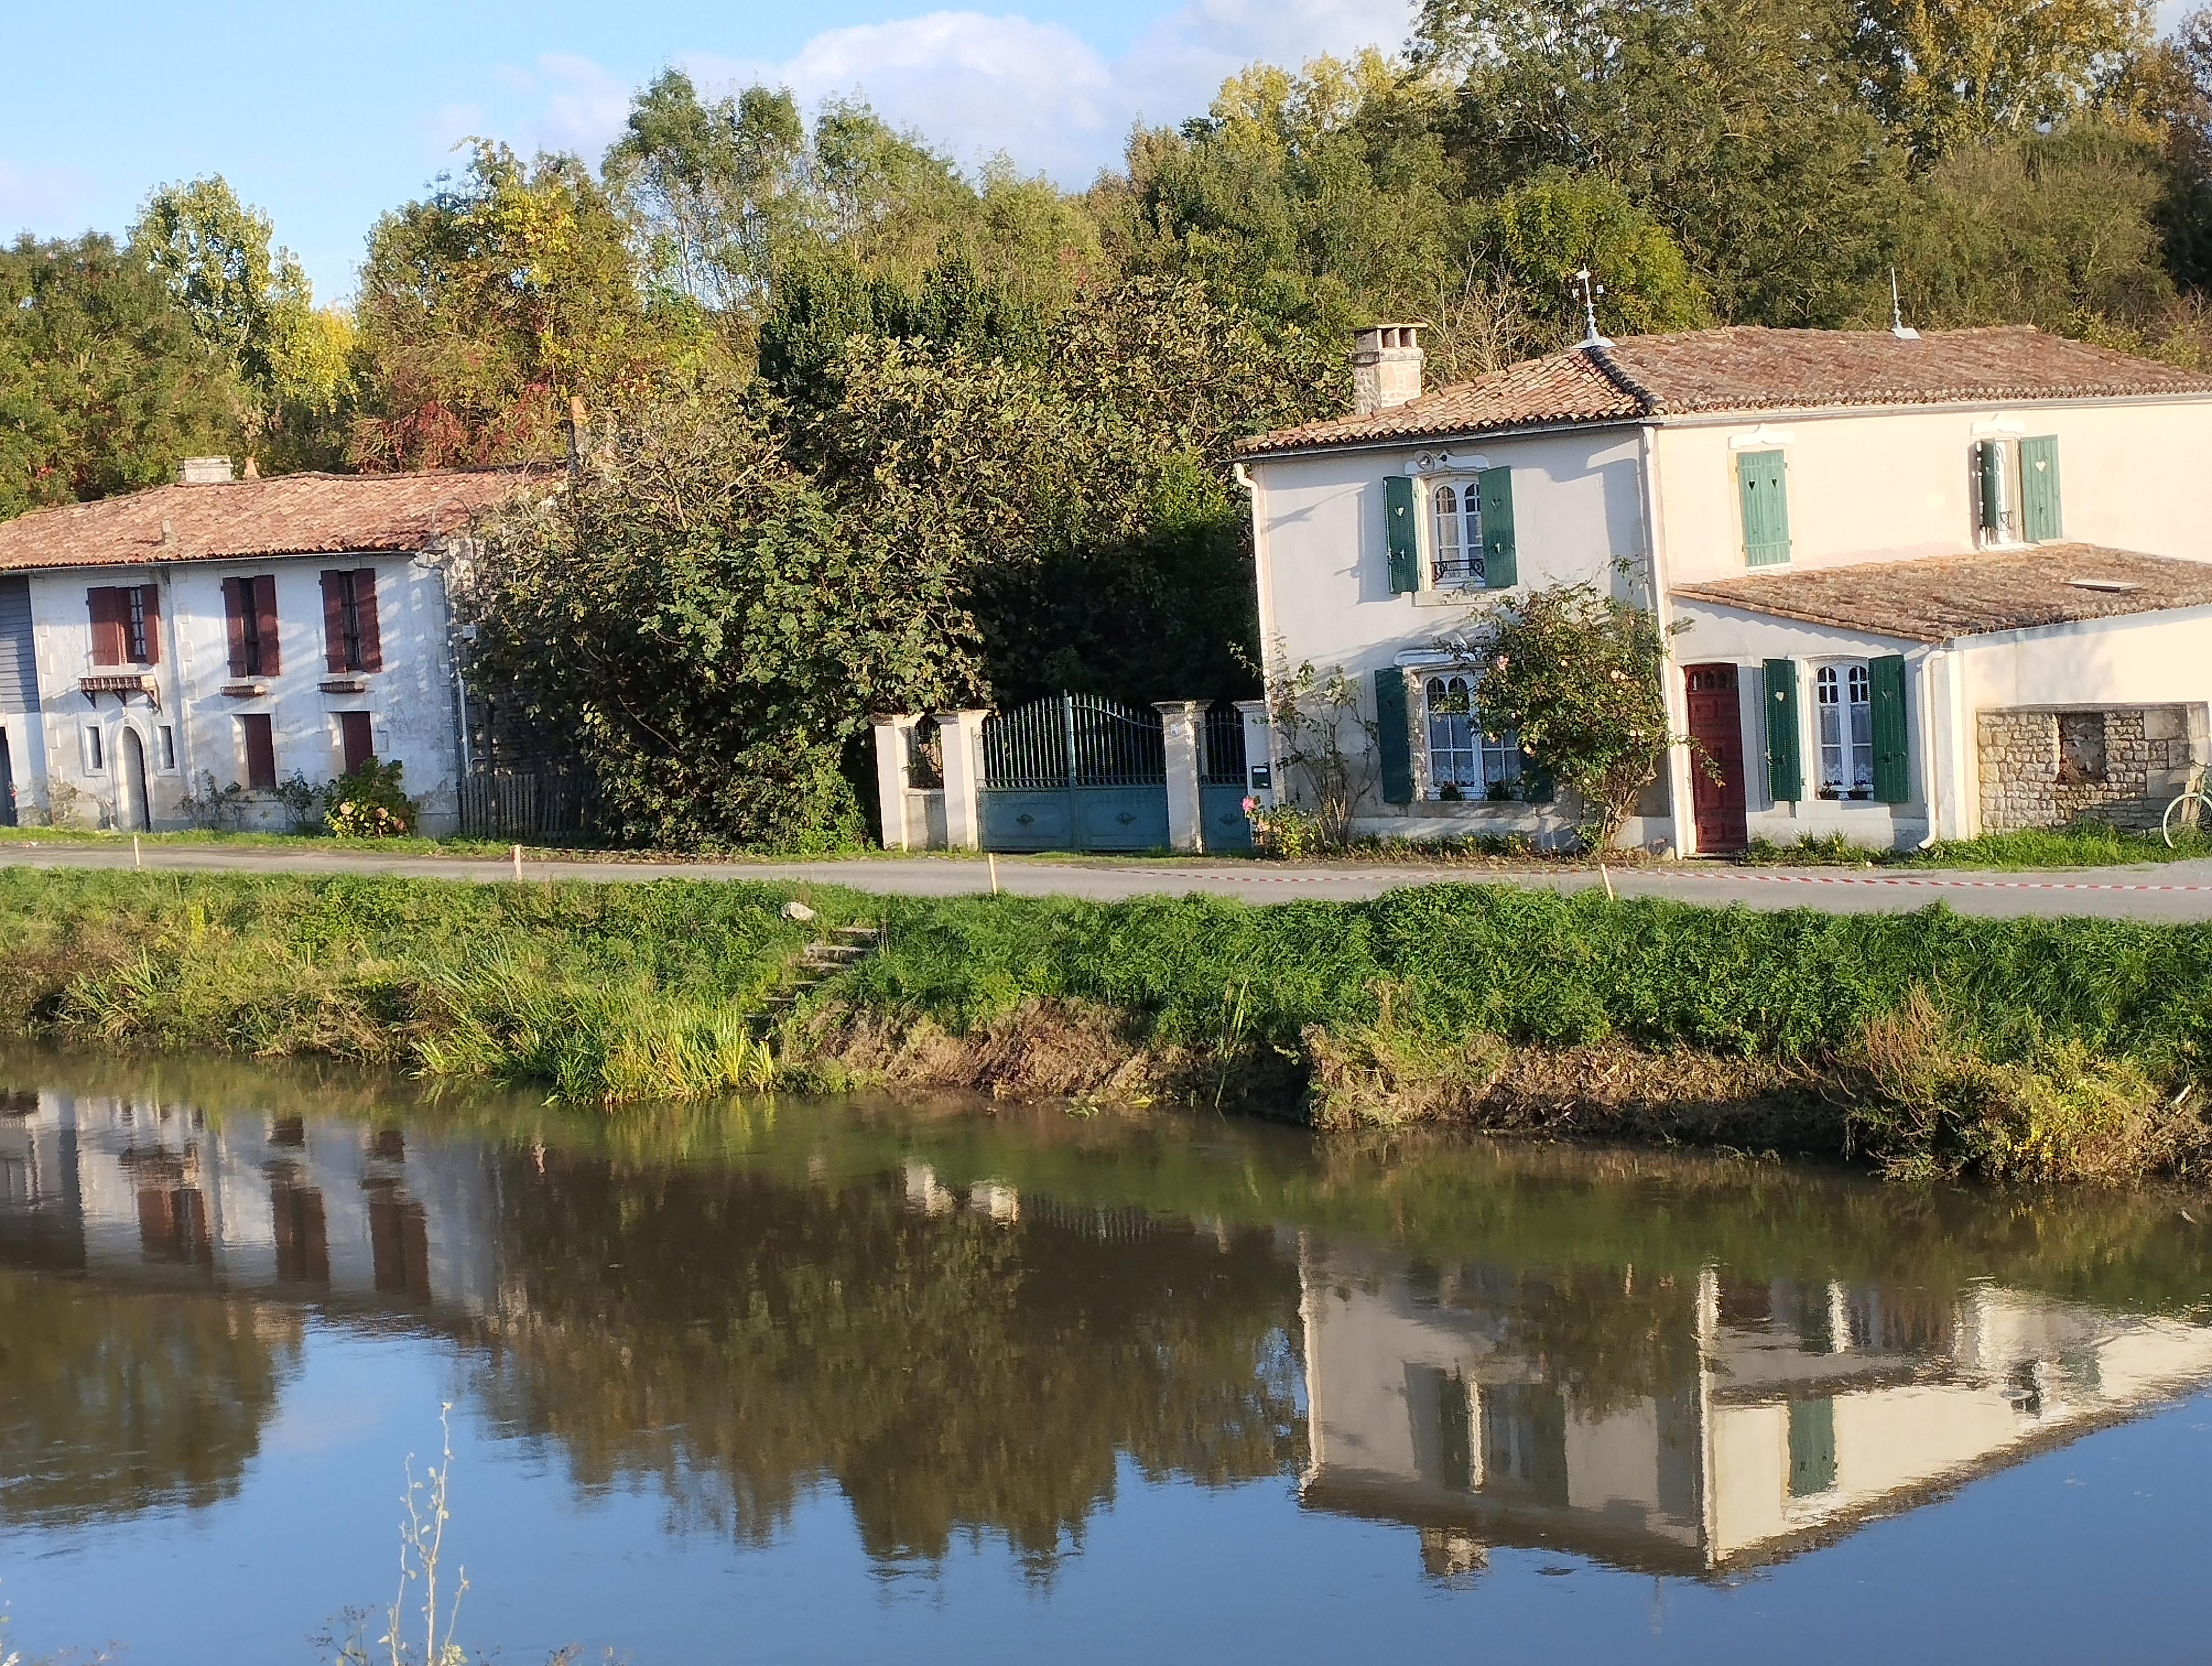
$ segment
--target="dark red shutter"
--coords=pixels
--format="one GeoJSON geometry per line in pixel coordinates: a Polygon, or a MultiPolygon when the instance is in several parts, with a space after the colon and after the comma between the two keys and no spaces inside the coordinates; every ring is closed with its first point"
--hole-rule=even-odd
{"type": "Polygon", "coordinates": [[[141,586],[144,632],[144,663],[150,666],[159,664],[161,660],[160,630],[160,590],[157,585],[141,586]]]}
{"type": "Polygon", "coordinates": [[[248,673],[246,632],[246,623],[250,605],[250,581],[240,577],[223,580],[222,588],[226,609],[230,675],[234,678],[245,678],[248,673]]]}
{"type": "Polygon", "coordinates": [[[338,714],[343,752],[343,775],[352,776],[374,757],[370,714],[364,712],[344,712],[338,714]]]}
{"type": "Polygon", "coordinates": [[[375,573],[374,569],[362,569],[354,574],[354,595],[360,656],[360,671],[380,672],[382,668],[375,573]]]}
{"type": "Polygon", "coordinates": [[[343,615],[347,573],[327,569],[320,574],[326,650],[326,670],[334,674],[351,669],[346,663],[343,615]]]}
{"type": "Polygon", "coordinates": [[[240,718],[245,745],[247,777],[246,784],[250,789],[271,790],[277,785],[271,719],[268,714],[245,714],[240,718]]]}
{"type": "Polygon", "coordinates": [[[259,676],[275,677],[281,670],[275,577],[264,575],[252,580],[258,624],[260,656],[259,676]]]}
{"type": "Polygon", "coordinates": [[[123,593],[119,588],[103,587],[88,589],[88,600],[91,624],[93,663],[96,666],[110,666],[123,664],[125,647],[125,626],[123,593]]]}

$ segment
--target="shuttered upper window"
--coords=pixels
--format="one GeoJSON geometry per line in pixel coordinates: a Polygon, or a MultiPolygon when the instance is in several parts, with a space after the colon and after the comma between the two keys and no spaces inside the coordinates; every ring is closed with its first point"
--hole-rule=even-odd
{"type": "Polygon", "coordinates": [[[269,575],[225,579],[223,585],[228,637],[230,674],[235,678],[275,677],[282,670],[275,579],[269,575]]]}
{"type": "Polygon", "coordinates": [[[380,633],[374,571],[371,569],[325,571],[321,575],[326,643],[326,669],[332,673],[381,671],[380,633]]]}
{"type": "Polygon", "coordinates": [[[1776,449],[1740,453],[1737,458],[1737,471],[1745,558],[1748,567],[1787,562],[1790,558],[1790,539],[1787,505],[1785,453],[1776,449]]]}
{"type": "Polygon", "coordinates": [[[2063,536],[2057,438],[2046,435],[2014,439],[1999,435],[1974,441],[1970,454],[1970,481],[1977,544],[1986,548],[2059,540],[2063,536]]]}
{"type": "Polygon", "coordinates": [[[97,587],[87,592],[92,639],[92,661],[95,666],[151,665],[159,663],[159,592],[156,586],[97,587]]]}

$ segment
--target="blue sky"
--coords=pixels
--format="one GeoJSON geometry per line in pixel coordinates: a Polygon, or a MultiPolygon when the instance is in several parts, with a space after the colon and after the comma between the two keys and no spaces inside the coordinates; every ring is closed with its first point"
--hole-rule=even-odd
{"type": "Polygon", "coordinates": [[[847,0],[711,4],[701,0],[383,0],[376,7],[271,3],[271,0],[110,0],[78,9],[14,2],[0,17],[0,235],[122,230],[154,184],[217,172],[275,219],[279,240],[299,252],[323,300],[349,294],[366,233],[378,213],[419,192],[468,134],[598,155],[621,123],[629,92],[666,64],[683,64],[712,88],[760,79],[792,87],[805,101],[856,91],[969,165],[999,149],[1073,186],[1115,158],[1132,119],[1173,120],[1202,108],[1224,75],[1255,58],[1295,64],[1320,52],[1401,45],[1410,27],[1410,0],[1022,0],[1018,9],[977,11],[847,0]]]}

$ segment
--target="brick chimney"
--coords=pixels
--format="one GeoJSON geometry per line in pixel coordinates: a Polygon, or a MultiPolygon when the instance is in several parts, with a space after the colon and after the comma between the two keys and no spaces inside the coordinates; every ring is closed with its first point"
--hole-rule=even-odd
{"type": "Polygon", "coordinates": [[[178,483],[187,485],[200,485],[214,483],[229,483],[233,479],[232,464],[228,456],[204,456],[182,459],[179,465],[178,483]]]}
{"type": "Polygon", "coordinates": [[[1354,416],[1364,416],[1407,403],[1421,396],[1423,356],[1418,337],[1425,324],[1411,322],[1371,325],[1354,331],[1352,360],[1354,391],[1354,416]]]}

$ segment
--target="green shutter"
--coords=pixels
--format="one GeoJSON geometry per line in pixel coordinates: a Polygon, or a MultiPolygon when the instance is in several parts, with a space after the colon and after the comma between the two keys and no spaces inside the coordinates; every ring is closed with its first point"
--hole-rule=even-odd
{"type": "Polygon", "coordinates": [[[1493,589],[1509,588],[1517,584],[1517,554],[1511,471],[1508,467],[1487,469],[1478,477],[1477,496],[1484,556],[1485,587],[1493,589]]]}
{"type": "Polygon", "coordinates": [[[1789,1493],[1793,1499],[1814,1496],[1833,1488],[1837,1477],[1837,1452],[1833,1400],[1823,1398],[1792,1401],[1788,1407],[1788,1438],[1790,1464],[1789,1493]]]}
{"type": "Polygon", "coordinates": [[[1906,802],[1911,797],[1905,662],[1900,655],[1875,658],[1869,661],[1871,736],[1873,744],[1873,789],[1875,800],[1893,804],[1906,802]]]}
{"type": "Polygon", "coordinates": [[[2053,436],[2023,438],[2020,442],[2023,508],[2023,536],[2030,542],[2056,541],[2063,536],[2057,437],[2053,436]]]}
{"type": "Polygon", "coordinates": [[[1791,659],[1767,660],[1764,665],[1764,721],[1770,795],[1777,803],[1796,802],[1802,795],[1796,665],[1791,659]]]}
{"type": "Polygon", "coordinates": [[[1977,442],[1975,448],[1978,485],[1978,526],[1984,531],[1994,532],[2002,529],[2003,509],[2003,489],[2002,471],[2002,441],[1990,440],[1977,442]]]}
{"type": "Polygon", "coordinates": [[[1380,769],[1383,800],[1393,805],[1409,804],[1413,798],[1410,721],[1405,672],[1395,666],[1386,666],[1374,672],[1380,769]]]}
{"type": "Polygon", "coordinates": [[[1413,480],[1400,474],[1384,477],[1389,585],[1392,593],[1407,593],[1419,589],[1419,543],[1413,480]]]}
{"type": "Polygon", "coordinates": [[[1790,553],[1786,494],[1785,454],[1780,450],[1740,453],[1737,463],[1741,507],[1746,563],[1753,567],[1788,562],[1790,553]]]}

